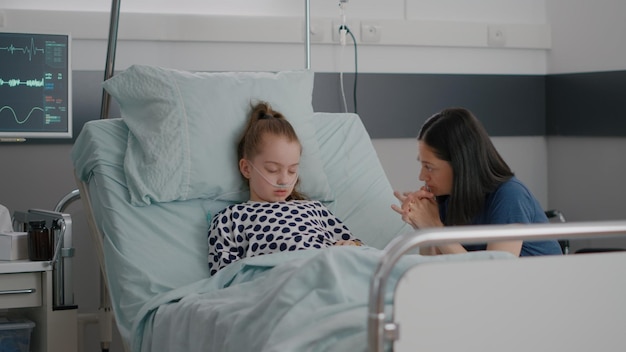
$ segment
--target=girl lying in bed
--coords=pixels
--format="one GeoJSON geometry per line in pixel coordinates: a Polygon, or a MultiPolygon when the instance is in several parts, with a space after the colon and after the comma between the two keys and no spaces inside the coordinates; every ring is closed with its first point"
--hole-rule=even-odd
{"type": "Polygon", "coordinates": [[[227,265],[243,258],[283,251],[291,251],[326,247],[336,245],[361,245],[361,241],[355,238],[344,224],[337,218],[319,201],[307,200],[305,196],[297,191],[299,162],[302,148],[294,129],[281,113],[272,110],[268,103],[259,103],[254,107],[237,148],[240,172],[248,182],[250,193],[250,200],[244,203],[231,205],[218,213],[212,220],[208,236],[209,251],[208,264],[211,276],[227,265]]]}

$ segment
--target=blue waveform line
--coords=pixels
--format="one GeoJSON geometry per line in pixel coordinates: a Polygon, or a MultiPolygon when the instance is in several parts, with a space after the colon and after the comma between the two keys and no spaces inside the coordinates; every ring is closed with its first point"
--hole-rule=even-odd
{"type": "Polygon", "coordinates": [[[27,47],[16,47],[12,44],[11,44],[7,47],[0,47],[0,50],[4,50],[12,54],[16,52],[20,52],[25,55],[27,54],[29,57],[29,61],[32,61],[32,56],[37,54],[37,52],[41,52],[42,54],[46,53],[44,48],[37,48],[34,43],[34,38],[31,38],[31,40],[30,47],[26,46],[27,47]]]}
{"type": "Polygon", "coordinates": [[[12,113],[14,118],[15,122],[19,124],[23,124],[26,123],[33,113],[35,111],[39,111],[44,112],[44,109],[39,107],[33,107],[28,114],[24,120],[20,121],[17,116],[17,115],[12,107],[8,106],[3,106],[1,107],[0,108],[0,114],[5,110],[7,110],[12,113]]]}
{"type": "Polygon", "coordinates": [[[45,86],[44,85],[44,79],[39,80],[35,79],[27,80],[22,81],[21,79],[10,79],[6,81],[1,78],[0,79],[0,86],[7,85],[10,87],[16,87],[21,86],[34,87],[36,88],[45,86]]]}

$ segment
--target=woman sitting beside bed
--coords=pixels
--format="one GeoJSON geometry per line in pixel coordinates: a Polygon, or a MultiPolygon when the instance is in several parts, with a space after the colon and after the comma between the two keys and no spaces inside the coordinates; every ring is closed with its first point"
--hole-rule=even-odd
{"type": "MultiPolygon", "coordinates": [[[[548,219],[539,203],[527,188],[516,177],[494,147],[483,126],[470,111],[460,108],[450,108],[433,115],[424,124],[418,134],[418,159],[422,165],[419,179],[426,184],[418,191],[404,194],[394,193],[401,202],[401,206],[392,205],[393,209],[402,215],[402,219],[415,228],[439,227],[461,225],[531,223],[547,223],[548,219]]],[[[492,250],[507,251],[517,256],[525,256],[563,254],[557,240],[546,241],[506,241],[468,246],[457,243],[425,249],[422,254],[451,254],[477,250],[492,250]]]]}
{"type": "Polygon", "coordinates": [[[282,251],[290,251],[328,247],[335,245],[361,245],[361,241],[355,238],[344,224],[337,218],[319,201],[307,200],[305,196],[297,191],[299,162],[302,148],[294,129],[281,113],[272,110],[268,103],[258,103],[253,109],[237,148],[240,174],[248,181],[250,192],[250,200],[244,203],[231,205],[220,212],[213,218],[208,235],[209,255],[209,270],[211,276],[227,265],[240,259],[282,251]]]}

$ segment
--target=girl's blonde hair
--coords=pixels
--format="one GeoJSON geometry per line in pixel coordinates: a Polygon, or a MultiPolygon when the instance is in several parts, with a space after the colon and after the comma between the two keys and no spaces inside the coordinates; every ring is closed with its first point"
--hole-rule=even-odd
{"type": "MultiPolygon", "coordinates": [[[[261,152],[264,135],[269,134],[286,138],[291,142],[297,142],[302,148],[297,135],[293,127],[281,113],[272,109],[269,103],[265,102],[260,102],[255,105],[251,105],[251,113],[242,135],[237,146],[237,154],[238,160],[245,159],[249,160],[252,159],[261,152]]],[[[296,190],[299,183],[299,178],[287,200],[297,200],[308,199],[305,195],[296,190]]]]}

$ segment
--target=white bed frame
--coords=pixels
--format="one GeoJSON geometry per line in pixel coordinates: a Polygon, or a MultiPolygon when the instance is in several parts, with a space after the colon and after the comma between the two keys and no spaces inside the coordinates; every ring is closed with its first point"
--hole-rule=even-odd
{"type": "Polygon", "coordinates": [[[371,283],[369,310],[368,333],[370,351],[383,351],[387,344],[392,343],[394,351],[590,351],[626,351],[626,340],[623,336],[626,326],[626,252],[618,252],[556,256],[530,257],[511,260],[464,262],[445,262],[414,267],[405,273],[395,289],[394,312],[388,317],[384,311],[384,291],[387,276],[400,257],[415,247],[454,242],[476,243],[501,240],[600,237],[626,234],[626,221],[554,224],[474,226],[421,231],[395,239],[389,244],[371,283]]]}

